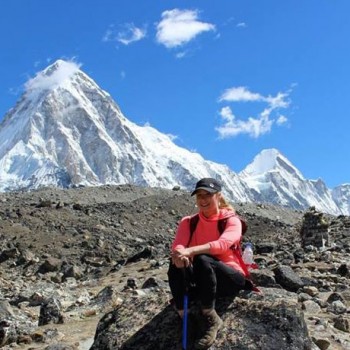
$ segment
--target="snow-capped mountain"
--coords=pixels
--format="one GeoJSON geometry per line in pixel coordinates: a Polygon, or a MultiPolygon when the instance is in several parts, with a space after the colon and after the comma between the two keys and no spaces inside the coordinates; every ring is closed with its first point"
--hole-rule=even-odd
{"type": "Polygon", "coordinates": [[[340,213],[340,209],[333,199],[331,191],[326,186],[324,182],[320,179],[316,181],[305,179],[298,169],[293,166],[277,149],[267,149],[258,154],[254,159],[239,175],[248,185],[248,187],[254,191],[254,201],[267,202],[285,206],[290,206],[294,208],[303,209],[310,206],[314,206],[330,213],[340,213]]]}
{"type": "Polygon", "coordinates": [[[332,196],[335,202],[343,215],[350,215],[350,183],[347,184],[345,184],[335,187],[332,191],[332,196]]]}
{"type": "Polygon", "coordinates": [[[5,117],[0,127],[0,191],[20,189],[33,189],[43,186],[51,186],[68,187],[74,185],[91,186],[105,184],[120,184],[131,183],[142,186],[156,186],[170,188],[176,184],[189,189],[197,179],[203,177],[217,177],[227,184],[227,193],[231,197],[249,200],[249,191],[239,177],[226,166],[204,160],[200,155],[176,146],[169,137],[148,126],[140,127],[125,118],[109,94],[102,90],[84,73],[73,63],[59,60],[40,73],[28,83],[26,91],[18,103],[5,117]]]}
{"type": "Polygon", "coordinates": [[[28,190],[46,186],[69,187],[78,185],[93,186],[108,184],[121,184],[130,183],[142,186],[171,188],[176,185],[190,190],[195,182],[201,177],[216,177],[224,184],[225,192],[229,199],[235,201],[251,201],[268,202],[303,209],[313,205],[324,212],[350,215],[350,186],[337,188],[333,194],[321,180],[314,181],[305,179],[299,171],[283,156],[275,149],[262,151],[240,174],[236,174],[225,165],[205,160],[201,155],[189,151],[174,144],[170,137],[149,126],[138,126],[127,119],[108,93],[99,88],[95,82],[79,69],[75,63],[58,60],[27,83],[25,92],[14,108],[9,111],[0,125],[0,192],[22,189],[28,190]]]}

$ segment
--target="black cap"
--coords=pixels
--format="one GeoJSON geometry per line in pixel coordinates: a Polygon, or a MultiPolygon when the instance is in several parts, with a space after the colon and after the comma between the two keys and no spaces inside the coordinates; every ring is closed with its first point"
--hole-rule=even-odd
{"type": "Polygon", "coordinates": [[[208,192],[213,193],[220,192],[222,187],[220,183],[215,179],[213,178],[203,178],[196,183],[195,189],[191,194],[192,197],[197,191],[198,190],[202,189],[208,192]]]}

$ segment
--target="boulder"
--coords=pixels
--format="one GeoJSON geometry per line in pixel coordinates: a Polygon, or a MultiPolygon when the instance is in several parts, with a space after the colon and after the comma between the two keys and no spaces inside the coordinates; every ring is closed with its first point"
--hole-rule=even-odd
{"type": "MultiPolygon", "coordinates": [[[[256,296],[253,292],[247,300],[239,297],[220,299],[216,308],[218,313],[224,321],[224,325],[211,349],[236,350],[240,349],[299,350],[308,350],[312,348],[303,314],[294,297],[282,290],[269,288],[265,290],[266,297],[256,296]]],[[[173,350],[181,348],[182,322],[173,307],[169,305],[167,295],[162,291],[158,291],[151,294],[145,294],[141,297],[134,293],[125,298],[123,303],[118,307],[104,315],[97,326],[93,344],[90,350],[129,350],[134,349],[143,350],[166,349],[173,350]]],[[[201,334],[201,315],[197,304],[193,304],[189,310],[188,327],[188,350],[193,348],[194,339],[201,334]]]]}
{"type": "Polygon", "coordinates": [[[276,267],[274,270],[276,282],[280,284],[281,286],[287,290],[292,292],[296,292],[299,288],[303,288],[304,284],[302,280],[293,270],[290,266],[281,265],[281,266],[276,267]]]}

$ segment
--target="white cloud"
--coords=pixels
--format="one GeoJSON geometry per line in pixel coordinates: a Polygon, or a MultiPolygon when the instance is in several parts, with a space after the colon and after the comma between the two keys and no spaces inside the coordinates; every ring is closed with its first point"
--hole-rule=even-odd
{"type": "Polygon", "coordinates": [[[247,26],[245,22],[241,22],[236,25],[236,26],[242,28],[246,28],[247,26]]]}
{"type": "Polygon", "coordinates": [[[128,45],[134,42],[138,41],[142,39],[146,36],[146,29],[137,27],[132,23],[129,23],[119,26],[119,29],[114,29],[113,25],[108,29],[103,38],[103,41],[117,41],[125,45],[128,45]]]}
{"type": "Polygon", "coordinates": [[[273,123],[273,121],[269,119],[268,115],[262,116],[259,118],[255,118],[249,117],[247,121],[236,119],[230,107],[223,107],[220,112],[221,117],[225,120],[225,124],[222,126],[216,128],[221,138],[226,138],[236,136],[240,134],[247,134],[252,137],[256,138],[270,131],[273,123]]]}
{"type": "Polygon", "coordinates": [[[169,48],[181,46],[187,43],[203,32],[215,30],[215,25],[209,23],[198,21],[198,10],[186,10],[174,9],[162,12],[161,21],[157,25],[157,32],[156,37],[158,42],[169,48]]]}
{"type": "Polygon", "coordinates": [[[288,107],[289,103],[289,101],[285,99],[289,96],[287,95],[289,94],[280,92],[274,97],[269,96],[265,98],[265,101],[268,102],[271,107],[275,109],[276,108],[284,108],[288,107]]]}
{"type": "Polygon", "coordinates": [[[223,119],[229,123],[233,122],[233,121],[235,118],[230,107],[226,106],[221,109],[220,114],[223,119]]]}
{"type": "Polygon", "coordinates": [[[246,87],[234,87],[224,91],[224,92],[219,99],[219,101],[226,101],[235,102],[244,101],[242,102],[251,101],[260,101],[264,99],[264,97],[257,93],[253,93],[249,91],[246,87]]]}
{"type": "Polygon", "coordinates": [[[216,127],[216,130],[219,134],[220,138],[234,137],[240,134],[246,134],[251,137],[256,138],[271,131],[273,124],[280,125],[285,124],[288,120],[285,116],[279,115],[275,118],[273,117],[274,112],[282,108],[287,108],[291,102],[288,99],[290,93],[283,93],[279,92],[276,96],[268,96],[266,97],[258,93],[253,93],[245,87],[234,87],[224,91],[224,93],[220,96],[219,101],[232,102],[264,102],[267,106],[255,117],[250,117],[246,120],[236,118],[229,106],[226,106],[221,109],[219,113],[223,122],[222,126],[216,127]]]}
{"type": "Polygon", "coordinates": [[[281,125],[284,124],[288,121],[288,117],[287,119],[284,115],[279,115],[279,116],[276,121],[277,125],[281,125]]]}
{"type": "Polygon", "coordinates": [[[57,68],[50,73],[47,69],[36,74],[34,78],[28,80],[25,84],[25,90],[29,91],[54,88],[54,87],[59,85],[79,71],[81,64],[77,63],[73,61],[69,61],[57,60],[56,62],[57,68]]]}
{"type": "Polygon", "coordinates": [[[183,51],[181,52],[180,52],[176,54],[176,58],[180,59],[185,57],[185,55],[186,57],[188,52],[187,51],[183,51]]]}

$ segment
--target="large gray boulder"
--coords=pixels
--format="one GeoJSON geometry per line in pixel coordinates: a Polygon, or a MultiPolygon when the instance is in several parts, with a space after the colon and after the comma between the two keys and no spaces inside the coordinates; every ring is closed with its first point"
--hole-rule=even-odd
{"type": "MultiPolygon", "coordinates": [[[[264,290],[264,296],[252,294],[234,298],[220,300],[217,305],[217,310],[224,322],[224,326],[211,349],[240,350],[246,349],[253,350],[307,350],[311,349],[311,343],[303,315],[293,293],[289,293],[283,290],[270,288],[264,290]]],[[[131,295],[125,298],[123,303],[119,307],[104,315],[98,324],[93,344],[90,350],[128,350],[181,349],[182,326],[181,321],[173,308],[169,305],[167,295],[162,291],[156,292],[146,292],[141,296],[131,295]]],[[[194,338],[201,333],[201,323],[197,305],[193,305],[189,314],[188,335],[188,349],[193,349],[194,338]]]]}

